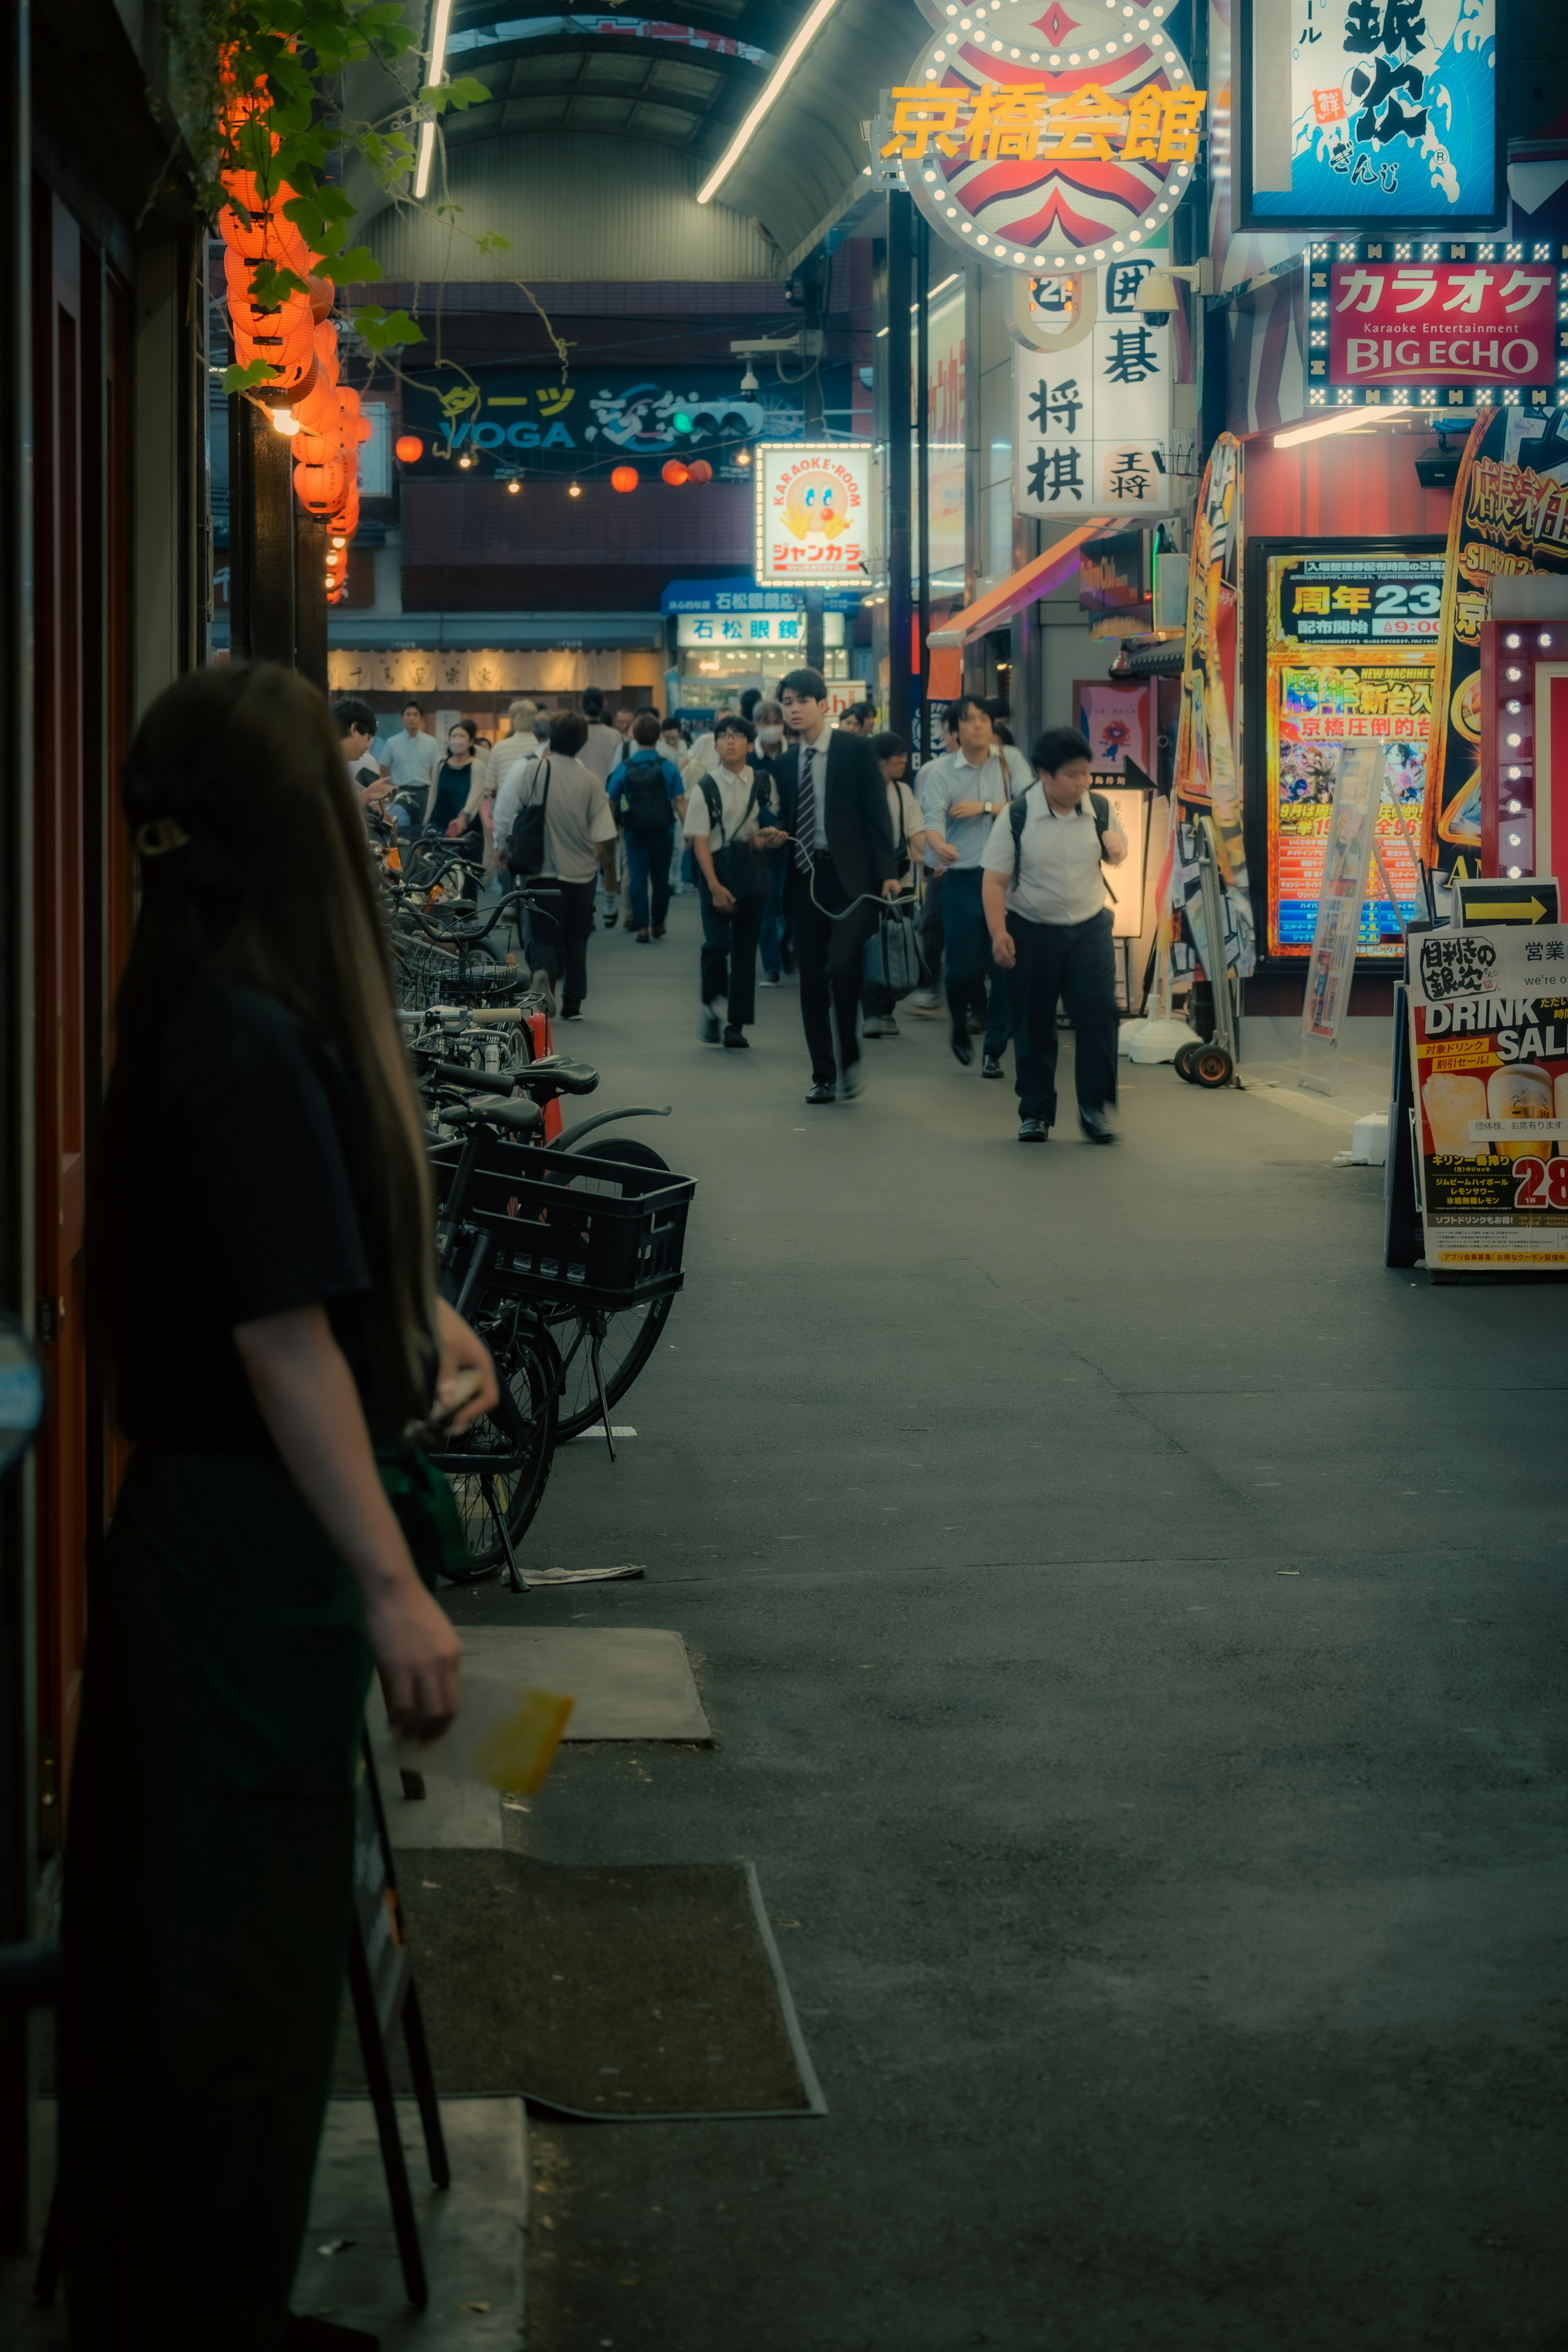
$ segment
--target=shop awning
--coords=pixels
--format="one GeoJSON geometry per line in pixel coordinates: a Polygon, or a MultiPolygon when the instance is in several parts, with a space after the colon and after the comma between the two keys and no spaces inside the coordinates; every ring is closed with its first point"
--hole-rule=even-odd
{"type": "Polygon", "coordinates": [[[1079,525],[969,607],[950,616],[941,626],[931,630],[928,640],[931,648],[966,646],[991,631],[1005,626],[1019,610],[1044,596],[1077,568],[1083,543],[1106,530],[1103,520],[1079,525]]]}

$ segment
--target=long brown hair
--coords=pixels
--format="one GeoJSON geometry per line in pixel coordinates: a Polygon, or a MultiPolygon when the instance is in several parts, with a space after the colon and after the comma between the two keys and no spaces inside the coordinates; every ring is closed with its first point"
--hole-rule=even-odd
{"type": "Polygon", "coordinates": [[[433,1247],[429,1180],[416,1102],[397,1026],[391,961],[374,887],[362,814],[325,698],[296,673],[273,663],[237,661],[191,672],[159,696],[140,724],[123,777],[123,804],[141,858],[142,906],[116,1007],[116,1049],[92,1190],[94,1314],[116,1355],[118,1276],[135,1240],[118,1231],[117,1207],[125,1201],[131,1109],[155,1073],[158,1050],[171,1018],[203,982],[241,982],[265,992],[334,1043],[358,1075],[373,1136],[367,1238],[384,1243],[371,1258],[390,1265],[390,1297],[374,1302],[383,1362],[409,1410],[424,1411],[434,1348],[433,1247]]]}

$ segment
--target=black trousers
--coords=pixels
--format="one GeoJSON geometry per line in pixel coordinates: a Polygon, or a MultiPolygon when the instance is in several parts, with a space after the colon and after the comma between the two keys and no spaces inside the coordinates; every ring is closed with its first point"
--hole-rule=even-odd
{"type": "Polygon", "coordinates": [[[527,918],[528,957],[531,967],[542,969],[560,983],[563,1006],[578,1007],[586,994],[586,944],[594,928],[594,899],[596,881],[582,882],[558,881],[554,886],[560,894],[548,912],[531,908],[527,918]]]}
{"type": "Polygon", "coordinates": [[[1117,1073],[1115,981],[1111,912],[1109,908],[1076,926],[1039,924],[1009,913],[1007,926],[1016,946],[1016,962],[1011,979],[1016,1087],[1021,1118],[1056,1123],[1057,1003],[1062,1001],[1074,1029],[1076,1097],[1080,1108],[1099,1110],[1115,1100],[1117,1073]]]}
{"type": "Polygon", "coordinates": [[[787,904],[796,948],[803,1026],[811,1060],[814,1084],[833,1084],[839,1069],[853,1066],[860,1055],[858,1019],[866,943],[878,917],[875,907],[858,907],[847,913],[848,898],[826,854],[816,856],[812,880],[792,864],[787,904]],[[837,1053],[833,1028],[837,1017],[837,1053]]]}
{"type": "Polygon", "coordinates": [[[700,876],[699,886],[703,940],[700,961],[700,989],[703,1003],[711,1005],[718,998],[728,998],[727,1022],[731,1026],[749,1025],[755,1021],[756,961],[758,943],[767,899],[762,896],[737,899],[732,913],[722,913],[714,907],[707,883],[700,876]]]}

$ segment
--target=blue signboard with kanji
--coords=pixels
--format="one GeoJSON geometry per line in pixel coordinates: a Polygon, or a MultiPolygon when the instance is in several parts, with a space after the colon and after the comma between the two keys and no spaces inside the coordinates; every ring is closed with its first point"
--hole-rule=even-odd
{"type": "Polygon", "coordinates": [[[1431,228],[1459,234],[1500,224],[1508,201],[1499,158],[1497,0],[1290,0],[1289,14],[1238,0],[1237,135],[1240,225],[1258,228],[1431,228]]]}

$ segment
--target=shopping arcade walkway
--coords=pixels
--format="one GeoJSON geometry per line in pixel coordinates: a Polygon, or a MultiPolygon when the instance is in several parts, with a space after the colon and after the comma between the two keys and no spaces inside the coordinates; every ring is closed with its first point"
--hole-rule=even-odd
{"type": "Polygon", "coordinates": [[[560,1035],[605,1072],[596,1103],[672,1101],[676,1118],[636,1129],[700,1181],[682,1294],[654,1365],[616,1416],[638,1431],[614,1471],[592,1444],[565,1448],[526,1551],[542,1565],[646,1561],[647,1582],[509,1599],[491,1586],[456,1600],[458,1621],[674,1626],[696,1652],[717,1750],[567,1751],[526,1822],[527,1850],[558,1862],[753,1860],[832,2114],[826,2122],[534,2126],[540,2154],[567,2165],[532,2243],[533,2352],[797,2352],[1259,2347],[1545,2346],[1568,2319],[1562,2231],[1563,1290],[1551,1286],[1432,1288],[1381,1267],[1381,1174],[1331,1167],[1333,1133],[1252,1096],[1202,1097],[1163,1070],[1132,1071],[1119,1149],[1015,1145],[1012,1093],[955,1066],[937,1022],[867,1048],[870,1087],[856,1107],[808,1110],[795,989],[763,992],[751,1055],[696,1043],[696,908],[681,899],[661,948],[595,935],[586,1020],[560,1035]]]}

